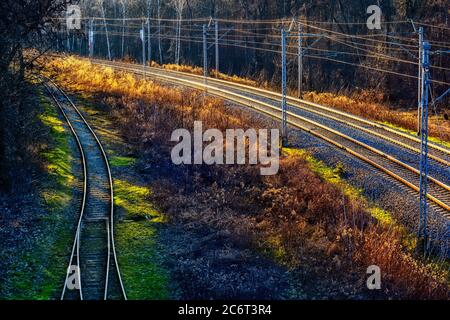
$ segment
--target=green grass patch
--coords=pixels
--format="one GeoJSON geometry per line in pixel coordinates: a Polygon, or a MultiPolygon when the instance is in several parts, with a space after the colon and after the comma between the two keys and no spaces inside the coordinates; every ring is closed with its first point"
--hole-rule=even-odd
{"type": "MultiPolygon", "coordinates": [[[[157,240],[156,224],[164,221],[163,215],[156,210],[149,201],[148,198],[152,192],[149,188],[141,186],[119,179],[114,179],[114,201],[116,206],[124,211],[125,215],[125,220],[116,224],[115,232],[116,236],[116,245],[118,257],[118,261],[128,298],[134,300],[143,300],[168,299],[170,295],[168,288],[169,277],[167,272],[162,266],[160,253],[157,247],[157,240]]],[[[133,158],[121,157],[112,157],[120,164],[116,167],[129,166],[135,162],[129,160],[133,158]]]]}
{"type": "Polygon", "coordinates": [[[340,164],[334,168],[327,166],[323,162],[318,160],[305,150],[292,148],[283,148],[284,153],[289,156],[299,156],[307,161],[308,164],[312,171],[319,175],[323,180],[342,189],[345,195],[352,199],[356,199],[361,197],[363,190],[354,187],[345,181],[342,177],[344,170],[343,166],[340,164]]]}
{"type": "Polygon", "coordinates": [[[115,179],[114,182],[114,201],[116,206],[123,208],[131,219],[138,219],[143,218],[150,219],[155,222],[163,222],[163,216],[146,200],[151,193],[150,189],[146,187],[135,185],[123,180],[115,179]]]}
{"type": "Polygon", "coordinates": [[[42,192],[43,197],[50,209],[59,209],[67,205],[71,198],[72,190],[71,186],[74,180],[71,164],[72,160],[71,152],[69,144],[69,134],[65,130],[62,122],[59,118],[55,108],[51,106],[45,98],[41,97],[40,100],[44,108],[44,112],[39,117],[42,122],[45,126],[49,127],[52,143],[41,155],[45,161],[48,173],[58,186],[57,188],[50,188],[42,192]]]}
{"type": "Polygon", "coordinates": [[[35,254],[41,260],[45,257],[45,267],[43,270],[43,278],[38,291],[34,297],[36,299],[48,299],[59,295],[58,289],[62,287],[61,278],[62,280],[66,272],[67,259],[73,239],[71,230],[68,226],[74,221],[68,214],[67,210],[71,207],[73,198],[74,177],[72,165],[73,158],[69,140],[72,134],[64,129],[62,121],[58,119],[58,114],[56,108],[48,103],[45,99],[41,98],[41,102],[44,106],[44,112],[40,118],[42,122],[50,128],[50,133],[53,141],[46,150],[41,154],[47,163],[47,171],[50,177],[49,185],[40,193],[43,198],[49,211],[48,215],[44,217],[43,222],[47,226],[48,232],[48,238],[41,242],[35,254]]]}
{"type": "Polygon", "coordinates": [[[149,221],[124,221],[116,225],[116,245],[118,253],[119,264],[126,291],[129,299],[136,300],[165,299],[169,299],[168,285],[168,275],[165,270],[161,267],[160,257],[156,248],[157,237],[154,223],[149,221]]]}
{"type": "Polygon", "coordinates": [[[375,205],[370,203],[363,193],[363,190],[356,188],[347,182],[342,176],[345,169],[342,164],[339,164],[334,168],[328,166],[321,161],[314,158],[310,153],[303,149],[287,148],[283,148],[283,153],[289,156],[300,156],[306,160],[313,172],[314,172],[327,182],[337,187],[342,190],[344,194],[352,200],[361,200],[367,204],[369,214],[382,224],[398,228],[403,235],[404,236],[403,243],[411,252],[416,246],[416,236],[407,231],[404,227],[397,223],[390,213],[375,205]]]}
{"type": "Polygon", "coordinates": [[[40,196],[47,210],[46,214],[42,216],[38,222],[43,231],[41,237],[36,239],[32,250],[24,252],[16,260],[13,266],[14,271],[10,276],[11,294],[7,299],[22,300],[46,300],[54,298],[58,298],[66,270],[68,256],[73,239],[70,227],[72,220],[67,210],[72,205],[74,177],[72,170],[72,162],[71,149],[69,143],[70,133],[66,131],[55,109],[40,91],[39,96],[39,102],[42,107],[42,111],[38,117],[44,126],[48,127],[50,134],[47,147],[40,154],[45,164],[47,176],[40,188],[40,196]]]}
{"type": "MultiPolygon", "coordinates": [[[[389,122],[383,121],[385,122],[378,122],[386,126],[397,130],[401,132],[410,134],[411,135],[417,137],[417,132],[410,130],[404,128],[397,125],[393,124],[389,122]]],[[[430,135],[429,140],[429,141],[438,145],[440,145],[450,149],[450,142],[445,141],[440,139],[436,137],[431,137],[430,135]]]]}
{"type": "Polygon", "coordinates": [[[114,157],[110,157],[109,162],[110,160],[110,165],[113,167],[125,167],[133,165],[136,163],[136,159],[131,157],[117,156],[112,156],[114,157]]]}
{"type": "MultiPolygon", "coordinates": [[[[305,159],[311,169],[325,181],[340,188],[346,196],[353,200],[362,199],[368,203],[363,194],[363,190],[356,188],[348,183],[342,177],[342,175],[345,170],[342,164],[340,164],[334,168],[328,166],[321,161],[317,160],[309,153],[305,150],[292,148],[283,148],[284,153],[289,156],[299,156],[305,159]]],[[[389,225],[396,223],[390,214],[384,210],[371,204],[369,207],[369,213],[380,222],[389,225]]]]}
{"type": "Polygon", "coordinates": [[[151,193],[150,189],[145,187],[136,185],[120,179],[114,179],[114,197],[115,205],[123,210],[126,216],[124,221],[117,223],[115,228],[116,240],[116,245],[118,256],[118,261],[128,298],[134,300],[169,299],[168,284],[168,276],[165,270],[161,265],[159,253],[157,246],[157,239],[155,223],[162,222],[164,217],[148,202],[147,198],[151,193]]]}

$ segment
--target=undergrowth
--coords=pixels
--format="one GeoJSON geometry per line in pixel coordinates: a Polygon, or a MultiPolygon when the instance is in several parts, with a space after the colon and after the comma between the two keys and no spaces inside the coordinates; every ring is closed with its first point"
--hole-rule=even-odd
{"type": "Polygon", "coordinates": [[[46,300],[58,297],[62,289],[63,281],[66,270],[68,255],[73,240],[70,226],[74,221],[69,212],[72,205],[74,180],[71,151],[69,144],[70,133],[65,130],[54,106],[53,107],[40,92],[39,101],[43,111],[39,114],[39,119],[49,132],[49,140],[48,144],[41,153],[47,177],[43,179],[39,191],[46,213],[35,220],[42,230],[40,237],[36,241],[32,250],[21,253],[17,267],[10,279],[14,286],[12,299],[27,299],[46,300]],[[24,263],[27,267],[26,271],[21,268],[24,263]]]}

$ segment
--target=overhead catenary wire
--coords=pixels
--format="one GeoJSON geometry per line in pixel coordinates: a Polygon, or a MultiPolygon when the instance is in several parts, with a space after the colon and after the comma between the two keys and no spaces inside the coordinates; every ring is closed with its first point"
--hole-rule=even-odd
{"type": "MultiPolygon", "coordinates": [[[[377,71],[393,75],[395,75],[412,79],[418,79],[418,77],[413,75],[406,74],[394,71],[366,65],[345,61],[340,60],[329,57],[320,56],[305,54],[304,56],[309,58],[322,60],[326,60],[332,62],[359,67],[373,71],[377,71]]],[[[280,50],[271,49],[256,47],[235,43],[227,43],[225,42],[220,45],[227,46],[237,47],[239,48],[267,52],[277,54],[282,54],[280,50]]],[[[203,42],[200,40],[196,40],[195,38],[185,37],[181,37],[180,40],[184,42],[191,42],[200,44],[203,42]]],[[[429,80],[433,83],[445,85],[450,85],[450,83],[442,81],[436,80],[429,80]]],[[[176,40],[176,36],[172,36],[165,35],[164,40],[176,40]]],[[[296,57],[298,53],[287,52],[287,55],[290,56],[296,57]]],[[[132,34],[128,36],[138,37],[138,34],[132,34]]],[[[116,35],[121,35],[121,33],[117,32],[116,35]]]]}
{"type": "MultiPolygon", "coordinates": [[[[353,57],[411,65],[418,65],[417,60],[413,61],[404,58],[406,50],[409,55],[417,54],[418,50],[417,43],[412,43],[415,39],[396,35],[376,33],[367,35],[359,34],[347,34],[325,27],[342,24],[362,25],[366,22],[349,22],[343,23],[320,21],[312,21],[304,19],[295,19],[294,21],[303,25],[304,29],[312,30],[319,33],[321,37],[330,41],[331,47],[324,49],[319,46],[306,48],[312,53],[303,55],[308,58],[327,60],[331,62],[355,66],[367,69],[410,78],[414,78],[415,76],[401,73],[394,70],[388,70],[378,66],[371,66],[361,62],[347,61],[342,60],[343,57],[353,57]],[[394,38],[400,42],[389,40],[394,38]]],[[[249,50],[255,50],[280,54],[280,36],[277,31],[281,26],[292,22],[292,19],[251,20],[221,19],[212,19],[221,23],[226,30],[233,24],[235,29],[222,39],[220,44],[228,47],[232,46],[249,50]]],[[[111,28],[108,32],[97,30],[96,35],[105,35],[127,37],[139,37],[138,32],[134,33],[148,17],[120,18],[96,17],[84,17],[83,21],[94,21],[97,28],[111,28]],[[124,21],[126,22],[127,32],[123,32],[124,21]],[[114,29],[123,30],[120,32],[113,31],[114,29]]],[[[184,42],[201,43],[201,23],[211,22],[211,17],[203,18],[185,18],[181,23],[179,39],[184,42]]],[[[176,31],[178,19],[156,18],[150,17],[149,22],[162,22],[160,32],[154,32],[153,35],[158,35],[162,41],[172,41],[177,40],[175,35],[169,33],[176,31]]],[[[395,24],[410,23],[410,21],[390,21],[383,24],[395,24]]],[[[444,66],[430,66],[437,70],[450,71],[444,66]]],[[[288,40],[287,50],[297,48],[288,40]]],[[[306,39],[316,37],[307,33],[301,38],[306,39]]],[[[444,48],[447,42],[443,41],[435,41],[444,48]]],[[[431,81],[440,84],[447,84],[447,82],[438,80],[431,81]]],[[[207,34],[207,41],[212,44],[213,40],[207,34]]],[[[298,55],[293,53],[286,53],[291,56],[298,55]]]]}
{"type": "MultiPolygon", "coordinates": [[[[333,37],[324,36],[340,44],[365,52],[369,54],[365,54],[350,52],[345,52],[341,50],[329,50],[318,48],[308,48],[308,50],[315,51],[336,53],[341,55],[354,56],[383,60],[394,62],[404,63],[414,65],[418,65],[417,61],[411,61],[394,57],[381,53],[376,52],[353,45],[348,43],[344,41],[341,41],[333,37]]],[[[280,47],[280,44],[278,43],[263,41],[265,42],[260,41],[238,40],[222,39],[222,42],[230,45],[234,43],[238,44],[243,43],[266,46],[280,47]]],[[[139,33],[125,32],[127,33],[110,31],[108,34],[118,36],[139,37],[139,33]]],[[[189,35],[191,36],[180,36],[185,40],[201,40],[202,36],[189,35]]],[[[448,68],[437,66],[431,66],[432,68],[449,71],[450,68],[448,68]]],[[[296,46],[291,45],[287,45],[288,48],[296,48],[296,46]]],[[[240,38],[236,35],[226,36],[229,37],[240,38]]],[[[101,31],[98,31],[97,34],[107,34],[101,31]]],[[[213,41],[213,38],[208,38],[208,42],[213,41]]],[[[167,39],[169,39],[168,34],[163,35],[167,39]]],[[[357,43],[357,44],[364,45],[364,44],[357,43]]]]}

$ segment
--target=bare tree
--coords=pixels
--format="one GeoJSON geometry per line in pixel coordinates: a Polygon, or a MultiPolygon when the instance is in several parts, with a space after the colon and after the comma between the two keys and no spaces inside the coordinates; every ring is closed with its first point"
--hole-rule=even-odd
{"type": "Polygon", "coordinates": [[[162,56],[161,39],[161,5],[160,0],[157,0],[157,10],[158,28],[158,40],[159,58],[160,64],[164,63],[163,62],[162,56]]]}
{"type": "Polygon", "coordinates": [[[124,51],[125,35],[125,22],[127,10],[127,6],[128,2],[127,0],[120,0],[120,2],[122,6],[122,29],[121,48],[121,56],[123,59],[124,55],[124,51]]]}
{"type": "Polygon", "coordinates": [[[175,58],[175,64],[179,64],[180,60],[181,40],[181,32],[182,16],[184,8],[186,4],[186,0],[173,0],[173,2],[177,15],[176,37],[175,58]]]}
{"type": "Polygon", "coordinates": [[[152,51],[151,44],[151,14],[152,4],[152,0],[147,0],[147,28],[148,46],[148,60],[151,61],[151,55],[152,51]]]}
{"type": "Polygon", "coordinates": [[[29,153],[27,149],[30,141],[26,141],[26,125],[32,105],[29,101],[31,94],[28,78],[35,75],[37,57],[54,47],[58,32],[63,30],[58,18],[62,15],[69,3],[67,0],[54,1],[42,0],[1,0],[0,5],[0,189],[9,191],[13,191],[19,185],[21,180],[29,178],[23,172],[23,164],[29,153]],[[24,51],[28,48],[34,48],[33,52],[28,54],[24,51]]]}
{"type": "Polygon", "coordinates": [[[102,16],[106,35],[107,48],[108,52],[108,59],[110,60],[112,59],[111,54],[110,42],[109,38],[108,27],[107,27],[105,11],[104,4],[104,0],[98,0],[98,2],[102,16]]]}

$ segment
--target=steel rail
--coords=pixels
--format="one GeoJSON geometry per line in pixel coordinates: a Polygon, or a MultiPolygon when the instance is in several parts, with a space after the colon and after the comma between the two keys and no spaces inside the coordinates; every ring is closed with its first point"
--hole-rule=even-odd
{"type": "MultiPolygon", "coordinates": [[[[108,173],[108,177],[110,189],[111,198],[110,205],[110,211],[109,226],[112,252],[120,285],[122,294],[125,300],[127,300],[126,292],[123,283],[117,259],[116,248],[115,250],[114,227],[114,194],[113,181],[110,167],[108,158],[103,146],[100,141],[96,134],[87,121],[83,115],[76,106],[70,98],[61,88],[57,86],[57,87],[74,109],[86,125],[94,137],[102,153],[108,173]]],[[[107,296],[107,286],[106,284],[105,297],[107,296]]]]}
{"type": "MultiPolygon", "coordinates": [[[[275,113],[281,113],[280,109],[264,102],[210,85],[206,85],[209,94],[250,107],[280,120],[280,116],[275,113]],[[261,106],[265,108],[270,108],[270,112],[261,108],[261,106]]],[[[288,123],[334,145],[339,148],[344,150],[363,161],[370,164],[403,184],[417,192],[420,189],[414,184],[381,165],[350,148],[346,147],[339,143],[333,140],[288,119],[288,123]]],[[[349,141],[369,151],[390,161],[415,174],[419,174],[418,170],[383,152],[366,144],[330,128],[311,120],[305,118],[291,112],[286,112],[289,116],[320,128],[349,141]]],[[[147,72],[146,75],[148,76],[152,75],[156,77],[175,84],[183,84],[190,87],[201,90],[205,90],[205,85],[199,82],[182,79],[162,74],[158,72],[147,72]]],[[[138,75],[142,75],[142,70],[138,70],[131,67],[125,67],[104,63],[96,63],[101,65],[116,68],[120,70],[134,73],[138,75]]],[[[428,198],[440,207],[450,212],[450,205],[445,203],[429,193],[428,198]]],[[[450,187],[434,178],[430,176],[430,182],[447,191],[450,191],[450,187]]]]}
{"type": "MultiPolygon", "coordinates": [[[[420,153],[420,149],[414,147],[401,142],[397,140],[358,125],[318,111],[320,110],[334,114],[374,128],[380,129],[414,142],[420,143],[420,139],[414,136],[379,123],[332,108],[315,103],[289,96],[287,96],[287,101],[290,106],[314,113],[319,115],[345,124],[359,130],[378,137],[395,144],[417,153],[420,153]]],[[[238,83],[215,78],[213,77],[208,77],[208,81],[212,83],[217,83],[228,87],[232,87],[255,94],[265,98],[278,101],[283,96],[279,93],[238,83]]],[[[203,76],[184,72],[151,67],[146,68],[159,73],[176,74],[186,77],[194,78],[203,81],[203,76]]],[[[106,65],[114,65],[118,64],[126,67],[130,67],[130,63],[103,61],[104,60],[93,59],[91,62],[106,65]]],[[[442,146],[433,143],[429,143],[430,148],[437,150],[449,156],[450,156],[450,150],[442,146]]],[[[447,166],[450,166],[450,162],[446,160],[430,154],[430,158],[447,166]]]]}
{"type": "MultiPolygon", "coordinates": [[[[67,94],[49,78],[46,78],[61,94],[64,98],[79,116],[94,138],[101,152],[103,160],[107,169],[110,198],[110,217],[106,219],[107,245],[107,251],[108,253],[105,274],[105,279],[104,300],[108,298],[110,267],[110,259],[113,258],[114,260],[122,297],[127,300],[126,294],[121,276],[116,254],[114,236],[114,193],[112,176],[107,155],[100,141],[92,128],[79,110],[67,94]]],[[[54,94],[46,85],[47,90],[60,109],[75,138],[82,157],[84,181],[83,188],[83,195],[82,206],[72,251],[70,260],[68,270],[72,264],[75,252],[75,246],[77,249],[77,266],[80,267],[80,239],[81,227],[86,207],[86,201],[88,185],[87,184],[87,162],[81,141],[66,113],[58,100],[54,94]]],[[[80,299],[83,300],[81,277],[80,272],[78,272],[80,299]]],[[[65,297],[67,281],[69,275],[67,272],[63,291],[61,297],[61,301],[65,297]]]]}
{"type": "MultiPolygon", "coordinates": [[[[79,267],[80,263],[79,258],[79,238],[82,220],[84,215],[87,193],[87,172],[86,157],[80,140],[78,135],[72,125],[72,124],[62,106],[48,86],[45,82],[42,82],[47,91],[50,95],[58,107],[67,123],[75,140],[80,153],[80,156],[83,169],[83,192],[82,201],[79,218],[77,225],[75,236],[67,270],[63,290],[61,296],[61,300],[65,299],[64,298],[68,280],[70,267],[73,261],[75,253],[75,250],[77,250],[77,266],[79,267]]],[[[78,281],[80,286],[78,290],[80,295],[80,299],[83,300],[82,288],[81,279],[80,273],[78,271],[78,281]]],[[[45,78],[46,82],[50,79],[45,78]]]]}

